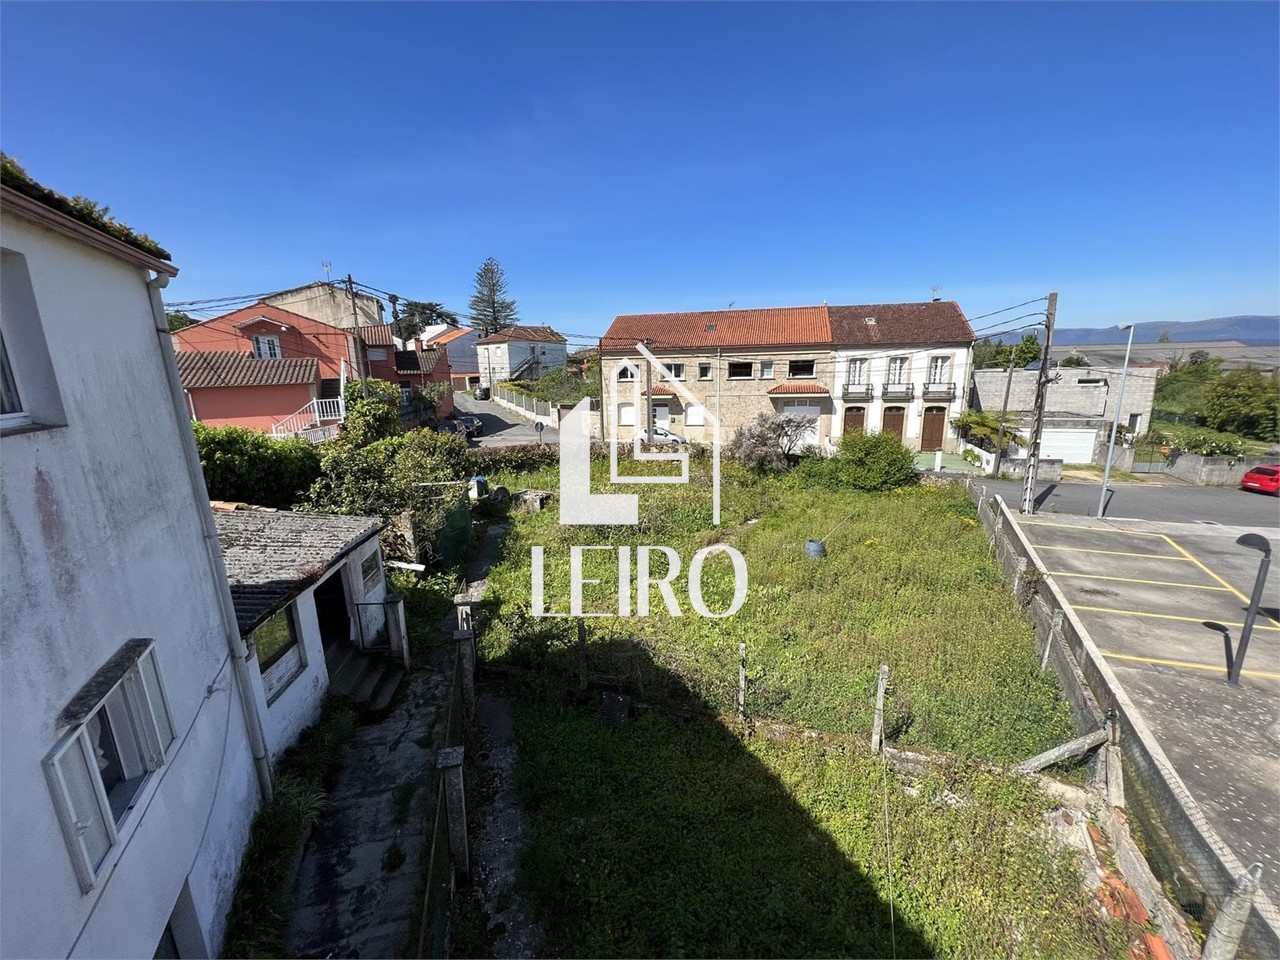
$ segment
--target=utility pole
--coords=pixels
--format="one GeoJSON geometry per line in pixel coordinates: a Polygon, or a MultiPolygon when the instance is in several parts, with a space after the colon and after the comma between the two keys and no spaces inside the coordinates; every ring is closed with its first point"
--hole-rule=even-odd
{"type": "Polygon", "coordinates": [[[1058,296],[1058,292],[1051,292],[1048,296],[1045,326],[1045,339],[1041,360],[1035,400],[1033,428],[1029,443],[1022,502],[1020,512],[1024,514],[1034,514],[1035,510],[1036,481],[1049,377],[1049,362],[1058,296]]]}
{"type": "Polygon", "coordinates": [[[1005,420],[1007,416],[1011,385],[1014,368],[1011,351],[1009,360],[1004,395],[997,437],[992,476],[998,478],[1003,457],[1005,426],[1005,420]]]}
{"type": "Polygon", "coordinates": [[[367,383],[367,355],[365,346],[358,334],[359,325],[355,290],[352,274],[347,274],[346,285],[350,296],[353,320],[352,335],[356,343],[357,357],[357,368],[361,384],[362,396],[367,399],[369,395],[367,383]]]}

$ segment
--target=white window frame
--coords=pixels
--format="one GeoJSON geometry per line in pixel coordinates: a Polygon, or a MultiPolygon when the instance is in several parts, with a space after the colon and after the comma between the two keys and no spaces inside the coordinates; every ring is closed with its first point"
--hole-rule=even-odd
{"type": "Polygon", "coordinates": [[[64,734],[42,762],[57,814],[82,892],[91,891],[120,840],[119,828],[125,823],[156,772],[167,762],[178,739],[164,689],[163,679],[152,643],[138,657],[82,720],[64,734]],[[112,706],[108,702],[119,691],[122,695],[120,705],[107,714],[118,751],[126,748],[135,751],[139,762],[146,772],[134,793],[130,803],[117,819],[111,808],[88,733],[89,721],[112,706]],[[65,763],[68,756],[78,757],[86,766],[96,803],[94,811],[77,811],[67,781],[65,763]],[[89,828],[77,814],[98,816],[105,830],[108,844],[99,861],[94,864],[83,837],[89,828]],[[156,674],[155,702],[143,678],[142,667],[148,661],[156,674]],[[158,716],[162,716],[169,735],[165,744],[158,716]],[[131,738],[128,744],[121,742],[126,734],[131,738]]]}
{"type": "Polygon", "coordinates": [[[815,379],[817,375],[816,359],[801,359],[797,360],[788,360],[788,379],[815,379]],[[813,368],[811,373],[805,374],[795,373],[793,369],[796,363],[807,363],[812,364],[813,368]]]}
{"type": "Polygon", "coordinates": [[[619,366],[617,373],[617,380],[620,382],[634,382],[636,373],[634,366],[625,363],[619,366]]]}
{"type": "Polygon", "coordinates": [[[738,381],[754,379],[755,371],[755,361],[727,361],[726,376],[726,380],[738,381]],[[740,374],[736,375],[731,372],[734,365],[745,365],[749,368],[747,374],[740,374]]]}
{"type": "Polygon", "coordinates": [[[623,402],[618,404],[618,426],[630,426],[634,427],[636,424],[636,415],[635,404],[631,402],[623,402]]]}
{"type": "Polygon", "coordinates": [[[713,365],[709,362],[699,362],[698,367],[698,380],[709,380],[713,379],[713,373],[712,375],[713,365]],[[705,376],[703,372],[704,367],[706,371],[705,376]]]}
{"type": "Polygon", "coordinates": [[[706,411],[704,405],[697,403],[689,403],[685,409],[685,422],[686,426],[705,426],[706,420],[706,411]]]}
{"type": "Polygon", "coordinates": [[[762,360],[760,363],[760,369],[759,378],[763,380],[770,380],[774,379],[774,361],[770,360],[762,360]]]}
{"type": "Polygon", "coordinates": [[[866,358],[850,358],[847,374],[847,384],[854,386],[865,386],[868,381],[867,379],[869,364],[866,358]]]}
{"type": "Polygon", "coordinates": [[[889,359],[885,382],[890,385],[904,385],[909,383],[910,369],[910,361],[908,356],[896,356],[889,359]],[[895,368],[899,374],[895,380],[895,368]]]}
{"type": "Polygon", "coordinates": [[[665,364],[667,370],[670,375],[671,379],[683,381],[685,378],[685,364],[681,362],[665,364]]]}
{"type": "Polygon", "coordinates": [[[361,579],[366,594],[375,589],[378,583],[382,582],[384,576],[380,550],[375,549],[361,560],[361,579]],[[365,569],[371,559],[373,563],[373,567],[367,570],[365,569]]]}
{"type": "Polygon", "coordinates": [[[949,377],[951,366],[951,357],[944,355],[930,357],[928,375],[928,383],[933,384],[944,384],[950,382],[949,377]],[[935,370],[940,370],[941,376],[935,376],[935,370]]]}
{"type": "Polygon", "coordinates": [[[253,335],[252,339],[254,356],[259,359],[281,359],[279,336],[274,335],[253,335]]]}

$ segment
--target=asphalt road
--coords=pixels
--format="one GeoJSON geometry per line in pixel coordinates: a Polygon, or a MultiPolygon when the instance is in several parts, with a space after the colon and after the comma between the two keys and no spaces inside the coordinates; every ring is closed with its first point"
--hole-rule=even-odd
{"type": "MultiPolygon", "coordinates": [[[[1171,522],[1204,522],[1243,527],[1280,527],[1280,498],[1245,492],[1231,487],[1200,487],[1185,485],[1160,485],[1153,483],[1113,484],[1106,510],[1106,519],[1134,519],[1171,522]]],[[[1101,483],[1066,482],[1042,484],[1038,486],[1037,513],[1073,515],[1091,517],[1096,513],[1101,483]]],[[[1012,509],[1016,510],[1022,495],[1022,484],[1017,481],[983,480],[975,477],[975,482],[985,483],[989,492],[998,493],[1012,509]]]]}
{"type": "MultiPolygon", "coordinates": [[[[533,423],[522,418],[490,401],[477,401],[470,393],[454,392],[454,402],[459,414],[476,416],[483,422],[484,429],[477,441],[480,446],[508,446],[524,444],[537,444],[540,438],[533,423]]],[[[558,429],[546,427],[541,435],[541,443],[559,444],[558,429]]]]}

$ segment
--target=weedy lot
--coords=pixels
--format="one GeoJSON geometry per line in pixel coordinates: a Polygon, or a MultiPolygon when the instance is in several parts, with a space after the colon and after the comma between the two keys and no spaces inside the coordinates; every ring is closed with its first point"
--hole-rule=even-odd
{"type": "MultiPolygon", "coordinates": [[[[520,883],[546,933],[544,954],[614,956],[1121,956],[1126,931],[1097,915],[1071,856],[1051,848],[1042,828],[1050,802],[1029,782],[965,763],[908,786],[865,750],[878,667],[891,666],[888,733],[895,741],[1001,762],[1026,758],[1074,734],[1052,676],[1039,673],[1030,630],[993,561],[968,499],[950,488],[913,488],[879,495],[827,490],[805,469],[767,479],[726,467],[722,528],[713,531],[704,464],[694,464],[690,485],[647,488],[637,528],[559,527],[556,511],[517,515],[502,564],[491,571],[481,659],[573,685],[582,666],[574,620],[530,617],[530,549],[543,545],[548,607],[567,611],[570,545],[669,545],[687,562],[696,550],[713,542],[731,543],[746,558],[751,586],[741,611],[724,621],[668,614],[654,590],[653,616],[588,619],[586,667],[593,685],[612,685],[660,707],[611,728],[588,700],[513,683],[521,792],[530,824],[520,883]],[[748,715],[826,730],[835,737],[749,738],[722,717],[735,711],[739,642],[748,646],[748,715]],[[829,534],[825,559],[809,560],[802,544],[829,534]]],[[[597,609],[617,609],[617,556],[601,550],[586,568],[597,609]]],[[[733,580],[728,562],[708,561],[702,583],[709,608],[727,607],[733,580]]],[[[551,470],[493,479],[511,487],[555,489],[551,470]]]]}

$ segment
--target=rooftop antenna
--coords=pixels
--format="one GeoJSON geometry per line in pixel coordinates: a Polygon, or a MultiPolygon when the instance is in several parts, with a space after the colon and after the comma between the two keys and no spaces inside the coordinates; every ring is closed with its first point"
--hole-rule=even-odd
{"type": "Polygon", "coordinates": [[[322,267],[325,273],[326,283],[330,282],[331,261],[326,260],[322,262],[322,267]]]}
{"type": "Polygon", "coordinates": [[[732,308],[736,302],[736,300],[729,302],[727,308],[725,309],[732,309],[732,308]]]}
{"type": "Polygon", "coordinates": [[[941,297],[940,295],[942,289],[941,285],[935,284],[931,287],[932,299],[935,302],[940,301],[941,297]]]}

